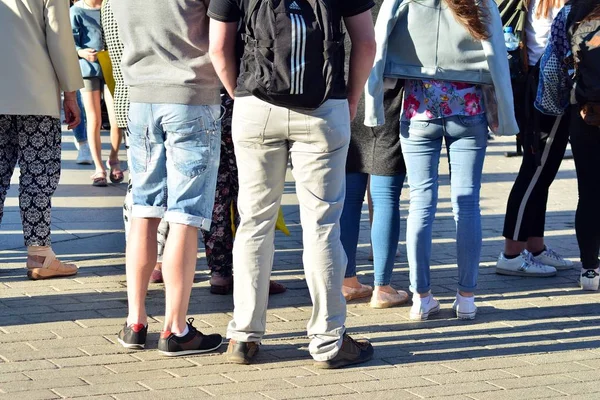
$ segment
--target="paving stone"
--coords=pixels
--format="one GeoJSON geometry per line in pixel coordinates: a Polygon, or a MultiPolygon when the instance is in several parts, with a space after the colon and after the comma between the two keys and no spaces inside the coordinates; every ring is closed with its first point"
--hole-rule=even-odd
{"type": "Polygon", "coordinates": [[[305,398],[318,397],[351,393],[355,393],[355,391],[342,385],[332,383],[326,386],[321,386],[306,388],[298,388],[267,391],[261,391],[261,393],[271,399],[276,400],[294,399],[305,398]]]}
{"type": "MultiPolygon", "coordinates": [[[[50,390],[34,390],[32,391],[28,391],[23,394],[23,398],[29,400],[39,400],[58,399],[63,398],[50,390]]],[[[5,400],[15,400],[15,393],[8,393],[6,394],[0,393],[0,399],[5,400]]]]}
{"type": "Polygon", "coordinates": [[[571,383],[579,382],[576,378],[560,374],[555,375],[528,376],[523,378],[499,379],[492,379],[488,382],[505,389],[510,389],[525,388],[545,386],[550,386],[554,384],[571,383]]]}
{"type": "MultiPolygon", "coordinates": [[[[412,377],[410,378],[402,378],[386,380],[378,380],[356,383],[347,383],[343,385],[360,393],[383,391],[381,390],[388,390],[410,388],[415,388],[427,386],[440,386],[436,383],[426,379],[418,377],[412,377]]],[[[336,382],[335,377],[331,381],[336,382]]]]}
{"type": "Polygon", "coordinates": [[[144,380],[141,382],[145,386],[155,390],[191,387],[205,387],[213,385],[223,385],[232,383],[233,381],[221,375],[215,374],[202,374],[202,375],[183,377],[185,378],[178,378],[160,379],[156,378],[149,380],[144,380]]]}
{"type": "Polygon", "coordinates": [[[84,386],[55,389],[56,392],[62,396],[67,398],[80,397],[95,395],[114,394],[140,391],[143,387],[136,383],[128,382],[124,382],[118,383],[92,385],[88,385],[84,386]]]}
{"type": "Polygon", "coordinates": [[[591,368],[583,364],[570,362],[572,363],[552,364],[547,364],[527,367],[505,368],[504,371],[520,377],[525,377],[547,375],[571,372],[590,371],[591,368]]]}
{"type": "Polygon", "coordinates": [[[558,391],[562,393],[570,395],[583,394],[588,394],[595,393],[600,397],[600,388],[598,385],[594,385],[595,377],[588,376],[582,377],[587,380],[584,382],[573,383],[563,384],[557,384],[549,385],[550,388],[558,391]]]}
{"type": "Polygon", "coordinates": [[[87,385],[81,379],[73,377],[64,378],[49,380],[35,380],[15,382],[6,382],[0,384],[0,389],[7,393],[39,390],[42,389],[55,389],[63,387],[73,387],[87,385]]]}
{"type": "Polygon", "coordinates": [[[563,394],[545,387],[537,387],[535,388],[524,388],[501,391],[480,393],[469,394],[469,396],[477,400],[494,400],[517,399],[544,399],[564,396],[563,394]]]}
{"type": "Polygon", "coordinates": [[[284,368],[262,371],[261,370],[246,372],[236,371],[238,372],[233,371],[224,375],[233,381],[239,382],[254,381],[258,381],[267,379],[284,378],[300,378],[313,377],[317,376],[316,373],[312,372],[305,368],[292,367],[290,368],[284,368]]]}
{"type": "MultiPolygon", "coordinates": [[[[175,379],[172,375],[164,371],[158,370],[124,373],[114,373],[107,368],[102,367],[107,373],[98,374],[84,373],[78,375],[82,379],[92,385],[125,382],[133,382],[170,379],[175,379]]],[[[78,371],[81,368],[77,368],[78,371]]]]}
{"type": "Polygon", "coordinates": [[[501,389],[486,382],[468,382],[470,383],[447,384],[440,386],[417,387],[406,389],[410,392],[419,396],[426,397],[433,397],[442,393],[445,395],[457,395],[470,394],[484,392],[490,392],[499,390],[501,389]]]}
{"type": "Polygon", "coordinates": [[[181,388],[177,389],[157,390],[150,391],[130,392],[131,393],[116,394],[115,396],[117,400],[137,400],[160,399],[200,399],[209,398],[213,399],[215,398],[200,389],[196,388],[181,388]]]}
{"type": "MultiPolygon", "coordinates": [[[[138,364],[140,361],[128,355],[120,354],[118,355],[85,356],[74,358],[58,358],[51,360],[57,365],[64,368],[67,367],[94,366],[92,365],[111,365],[112,369],[118,365],[126,369],[127,369],[127,364],[132,363],[138,364]]],[[[128,367],[132,369],[136,367],[128,367]]]]}
{"type": "Polygon", "coordinates": [[[291,389],[298,388],[293,385],[284,381],[278,380],[265,380],[253,382],[255,381],[240,383],[234,383],[210,386],[203,388],[206,391],[212,395],[227,395],[236,396],[240,393],[265,392],[272,390],[291,389]]]}
{"type": "Polygon", "coordinates": [[[89,376],[99,377],[104,375],[113,374],[110,370],[101,366],[82,366],[84,367],[72,368],[65,368],[45,370],[28,371],[24,373],[30,378],[34,380],[50,380],[61,379],[71,377],[83,378],[87,381],[84,377],[89,376]]]}
{"type": "Polygon", "coordinates": [[[452,374],[433,375],[429,375],[425,378],[440,384],[446,384],[466,382],[470,382],[489,381],[493,379],[512,378],[515,376],[501,370],[486,370],[482,371],[461,372],[452,374]]]}
{"type": "Polygon", "coordinates": [[[374,381],[377,379],[361,372],[356,372],[350,371],[348,372],[343,372],[335,375],[335,380],[332,380],[330,375],[314,376],[307,376],[292,378],[286,378],[285,380],[296,386],[303,387],[320,386],[325,385],[333,381],[340,384],[352,383],[359,382],[374,381]]]}

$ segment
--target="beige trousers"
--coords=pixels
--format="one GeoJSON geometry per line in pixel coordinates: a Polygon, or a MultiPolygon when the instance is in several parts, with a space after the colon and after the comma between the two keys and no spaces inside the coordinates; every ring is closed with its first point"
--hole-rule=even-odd
{"type": "Polygon", "coordinates": [[[345,331],[346,304],[341,292],[347,261],[340,239],[340,220],[345,196],[345,167],[350,135],[349,109],[347,100],[329,100],[315,111],[296,111],[272,105],[253,97],[242,97],[235,100],[232,131],[239,173],[239,190],[238,205],[241,221],[236,234],[233,253],[234,273],[234,316],[228,327],[227,337],[239,341],[260,341],[265,333],[269,283],[273,263],[275,224],[284,188],[287,165],[290,158],[299,202],[304,247],[303,260],[305,275],[313,305],[313,312],[307,328],[311,342],[309,348],[314,360],[325,361],[336,356],[342,343],[342,337],[345,331]]]}

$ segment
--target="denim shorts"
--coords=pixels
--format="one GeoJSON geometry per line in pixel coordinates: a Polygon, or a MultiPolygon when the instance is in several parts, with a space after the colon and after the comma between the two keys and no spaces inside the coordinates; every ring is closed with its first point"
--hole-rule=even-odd
{"type": "Polygon", "coordinates": [[[164,218],[167,222],[187,225],[209,230],[215,197],[215,190],[220,157],[220,144],[221,134],[219,105],[192,105],[131,103],[128,120],[129,150],[133,199],[132,216],[139,218],[164,218]]]}

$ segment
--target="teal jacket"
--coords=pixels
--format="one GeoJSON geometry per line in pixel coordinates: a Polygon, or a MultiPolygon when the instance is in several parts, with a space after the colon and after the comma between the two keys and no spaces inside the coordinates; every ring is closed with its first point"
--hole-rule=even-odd
{"type": "Polygon", "coordinates": [[[498,116],[500,125],[496,134],[513,135],[519,132],[514,112],[514,104],[506,48],[504,42],[502,23],[496,3],[492,0],[477,1],[473,0],[473,7],[485,7],[489,18],[488,26],[490,35],[489,39],[482,41],[475,40],[469,33],[456,19],[451,11],[442,0],[385,0],[378,15],[375,29],[377,45],[375,63],[366,86],[365,109],[365,126],[378,126],[384,123],[383,95],[384,91],[384,78],[407,79],[429,79],[464,82],[494,86],[498,103],[498,116]]]}

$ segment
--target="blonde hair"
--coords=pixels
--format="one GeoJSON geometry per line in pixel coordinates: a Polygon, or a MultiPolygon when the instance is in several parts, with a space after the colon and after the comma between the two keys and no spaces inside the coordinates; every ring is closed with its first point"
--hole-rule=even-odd
{"type": "Polygon", "coordinates": [[[565,5],[565,0],[539,0],[536,8],[535,15],[535,19],[547,18],[549,17],[553,8],[560,8],[565,5]]]}
{"type": "Polygon", "coordinates": [[[445,1],[459,23],[463,25],[474,38],[478,40],[485,40],[489,38],[489,34],[486,26],[488,21],[488,14],[484,2],[494,0],[482,0],[478,1],[472,0],[445,0],[445,1]]]}

